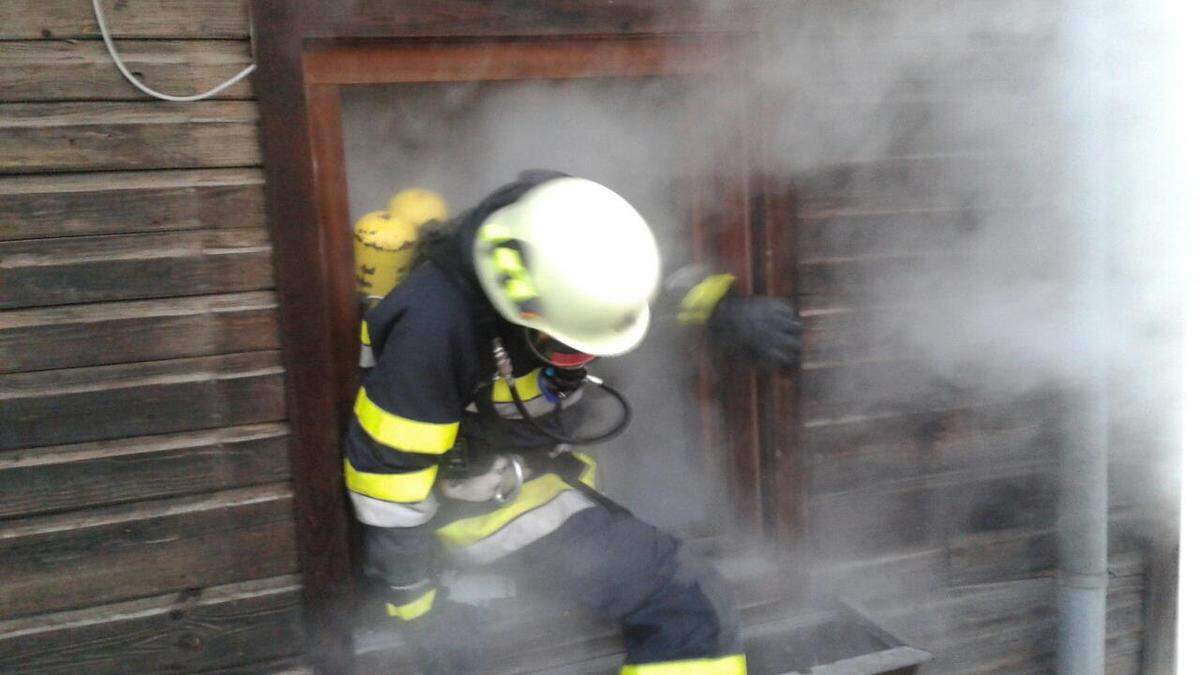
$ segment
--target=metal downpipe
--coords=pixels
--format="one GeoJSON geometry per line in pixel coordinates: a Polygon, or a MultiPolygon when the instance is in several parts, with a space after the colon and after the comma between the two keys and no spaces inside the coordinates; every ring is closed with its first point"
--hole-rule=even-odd
{"type": "Polygon", "coordinates": [[[1099,675],[1105,671],[1106,595],[1108,580],[1108,409],[1106,357],[1103,338],[1110,331],[1107,316],[1108,258],[1105,110],[1106,96],[1104,3],[1099,0],[1064,0],[1062,19],[1065,66],[1060,94],[1065,111],[1065,189],[1061,191],[1068,226],[1076,236],[1073,249],[1078,255],[1076,272],[1075,321],[1077,343],[1084,352],[1079,391],[1073,392],[1068,431],[1061,459],[1058,523],[1058,673],[1065,675],[1099,675]]]}

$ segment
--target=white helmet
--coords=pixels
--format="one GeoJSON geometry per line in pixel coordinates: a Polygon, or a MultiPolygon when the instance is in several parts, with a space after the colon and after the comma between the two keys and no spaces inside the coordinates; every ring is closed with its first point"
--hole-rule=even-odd
{"type": "Polygon", "coordinates": [[[475,270],[491,303],[507,321],[541,331],[576,350],[600,357],[626,353],[638,345],[649,327],[649,303],[655,294],[661,270],[657,246],[647,223],[626,200],[602,185],[576,177],[555,178],[534,188],[512,204],[496,211],[482,224],[474,243],[475,270]]]}

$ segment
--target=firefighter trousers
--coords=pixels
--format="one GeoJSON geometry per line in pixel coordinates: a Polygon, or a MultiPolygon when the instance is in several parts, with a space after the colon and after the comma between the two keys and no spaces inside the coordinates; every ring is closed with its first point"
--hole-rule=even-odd
{"type": "Polygon", "coordinates": [[[679,673],[724,675],[744,672],[737,611],[731,592],[708,561],[692,553],[675,538],[625,512],[597,506],[576,513],[553,532],[501,560],[497,567],[537,584],[538,588],[563,600],[578,603],[622,624],[628,673],[679,673]]]}

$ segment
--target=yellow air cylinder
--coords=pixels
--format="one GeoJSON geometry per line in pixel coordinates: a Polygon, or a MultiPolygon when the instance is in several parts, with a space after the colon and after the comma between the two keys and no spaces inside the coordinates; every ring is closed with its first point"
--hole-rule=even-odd
{"type": "Polygon", "coordinates": [[[369,212],[358,220],[353,231],[357,289],[365,299],[377,299],[383,297],[407,276],[415,254],[419,228],[411,220],[394,217],[392,213],[383,210],[369,212]]]}
{"type": "Polygon", "coordinates": [[[388,211],[394,216],[410,221],[419,227],[431,220],[445,221],[448,216],[447,206],[443,198],[438,194],[432,191],[419,188],[409,188],[396,193],[388,202],[388,211]]]}

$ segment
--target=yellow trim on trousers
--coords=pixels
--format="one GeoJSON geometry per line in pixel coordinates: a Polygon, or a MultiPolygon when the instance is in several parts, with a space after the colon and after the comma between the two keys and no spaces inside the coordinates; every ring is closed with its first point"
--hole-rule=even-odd
{"type": "Polygon", "coordinates": [[[722,657],[674,661],[655,663],[626,665],[621,668],[620,675],[745,675],[747,671],[745,654],[738,654],[722,657]]]}
{"type": "Polygon", "coordinates": [[[438,589],[431,589],[416,600],[402,605],[395,605],[391,603],[386,603],[386,609],[389,616],[398,618],[404,621],[410,621],[428,613],[432,606],[438,589]]]}

